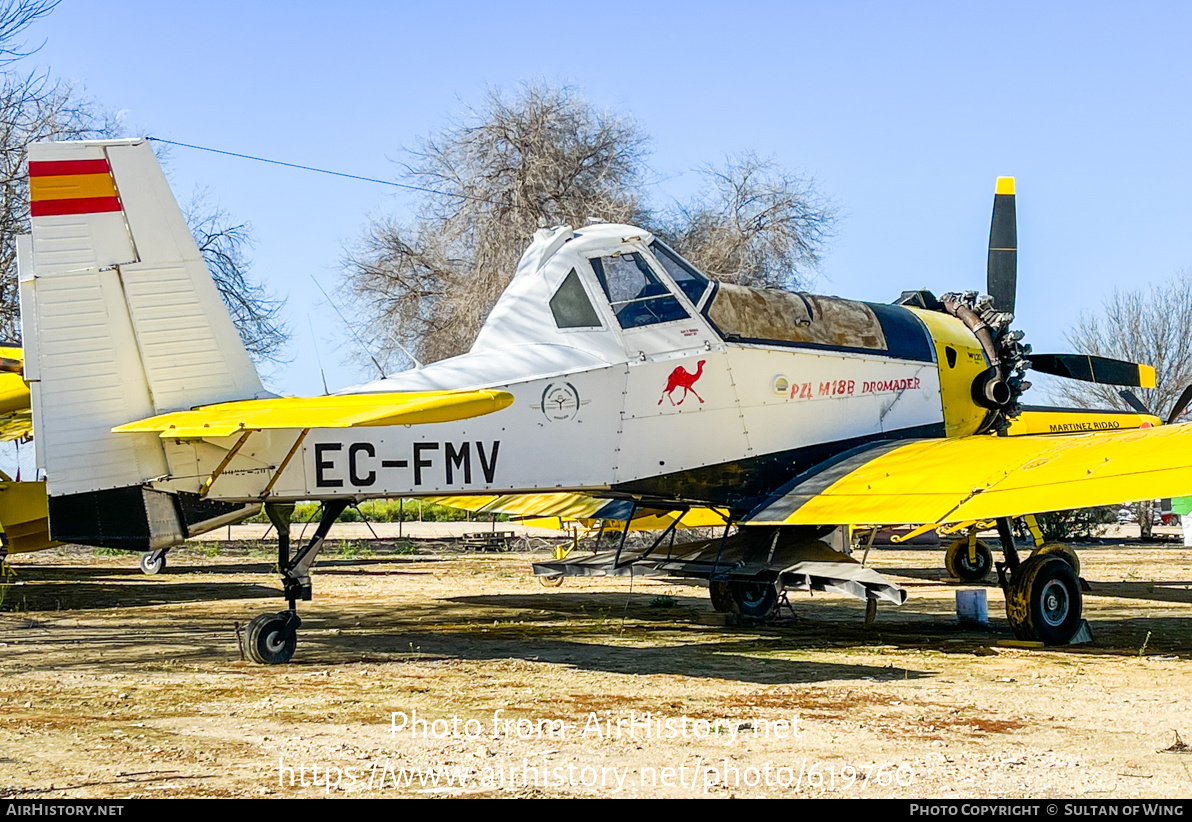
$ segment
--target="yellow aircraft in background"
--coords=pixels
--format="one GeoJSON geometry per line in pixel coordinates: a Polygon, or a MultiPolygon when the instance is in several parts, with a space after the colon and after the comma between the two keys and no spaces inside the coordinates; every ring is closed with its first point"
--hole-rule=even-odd
{"type": "MultiPolygon", "coordinates": [[[[56,544],[49,536],[46,485],[44,481],[19,481],[0,471],[0,564],[8,555],[45,549],[56,544]]],[[[0,442],[25,441],[33,437],[30,390],[23,377],[23,355],[21,346],[0,344],[0,442]]]]}

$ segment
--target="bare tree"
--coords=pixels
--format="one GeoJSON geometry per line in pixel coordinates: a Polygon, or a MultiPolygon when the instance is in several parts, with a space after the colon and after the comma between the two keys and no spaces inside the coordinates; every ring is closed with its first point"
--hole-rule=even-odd
{"type": "MultiPolygon", "coordinates": [[[[1098,314],[1084,313],[1064,337],[1073,350],[1150,365],[1156,370],[1156,387],[1152,389],[1133,389],[1145,405],[1160,416],[1166,416],[1181,392],[1192,380],[1192,271],[1180,270],[1170,281],[1147,288],[1127,291],[1117,290],[1104,301],[1102,312],[1098,314]]],[[[1102,407],[1127,408],[1116,387],[1068,380],[1058,381],[1052,392],[1062,400],[1080,407],[1102,407]]]]}
{"type": "Polygon", "coordinates": [[[26,51],[23,43],[17,42],[17,38],[35,21],[49,14],[61,0],[0,0],[0,66],[10,64],[32,53],[37,49],[26,51]]]}
{"type": "Polygon", "coordinates": [[[407,226],[386,218],[372,223],[360,248],[347,259],[348,278],[363,315],[372,323],[372,337],[381,341],[382,356],[392,360],[404,346],[417,351],[421,360],[434,361],[468,349],[485,317],[511,278],[519,256],[532,233],[541,225],[586,224],[594,217],[614,222],[631,221],[641,212],[640,186],[646,142],[630,119],[594,110],[574,89],[528,86],[512,102],[491,90],[485,107],[424,141],[407,168],[407,180],[425,190],[415,223],[407,226]]]}
{"type": "Polygon", "coordinates": [[[833,203],[818,191],[813,181],[782,169],[772,160],[764,160],[751,153],[727,160],[723,168],[708,166],[700,170],[708,191],[690,204],[678,206],[677,211],[655,228],[698,267],[722,280],[751,286],[793,289],[806,286],[808,273],[818,265],[820,250],[832,233],[838,213],[833,203]]]}
{"type": "MultiPolygon", "coordinates": [[[[1155,389],[1132,389],[1152,412],[1166,418],[1183,389],[1192,382],[1192,272],[1186,269],[1178,272],[1170,281],[1147,288],[1127,291],[1116,290],[1104,302],[1101,314],[1082,313],[1077,324],[1064,335],[1072,350],[1150,365],[1156,369],[1155,389]]],[[[1127,408],[1116,387],[1061,379],[1051,390],[1059,401],[1080,407],[1127,408]]],[[[1143,538],[1150,537],[1153,518],[1152,500],[1139,503],[1138,516],[1143,538]]]]}
{"type": "Polygon", "coordinates": [[[814,266],[836,214],[810,183],[750,154],[702,172],[710,190],[693,204],[660,215],[648,206],[643,189],[648,141],[630,118],[596,110],[572,88],[529,85],[511,100],[491,91],[484,107],[423,142],[407,172],[407,181],[425,191],[416,219],[409,226],[388,218],[373,221],[360,245],[345,260],[346,278],[360,313],[389,363],[402,359],[402,347],[416,351],[420,360],[431,361],[466,351],[512,276],[519,257],[534,231],[544,225],[568,224],[579,227],[596,220],[630,223],[654,230],[711,273],[745,284],[791,287],[801,282],[802,272],[814,266]]]}

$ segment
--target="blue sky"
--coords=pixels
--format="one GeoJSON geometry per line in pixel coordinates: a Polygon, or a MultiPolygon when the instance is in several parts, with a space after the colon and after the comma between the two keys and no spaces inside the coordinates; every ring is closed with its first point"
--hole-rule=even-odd
{"type": "MultiPolygon", "coordinates": [[[[698,185],[691,168],[752,150],[815,178],[843,213],[813,291],[886,302],[910,287],[945,291],[983,288],[993,182],[999,174],[1018,177],[1020,270],[1017,323],[1037,350],[1063,350],[1063,331],[1114,291],[1164,280],[1192,262],[1191,70],[1185,55],[1192,16],[1189,4],[857,2],[620,3],[472,2],[178,2],[66,0],[27,37],[45,46],[25,62],[77,83],[141,134],[394,180],[405,148],[482,101],[489,86],[512,91],[528,80],[573,84],[596,106],[632,116],[650,138],[657,200],[685,199],[698,185]]],[[[169,173],[181,200],[198,188],[255,231],[254,274],[288,299],[292,361],[271,375],[272,387],[286,393],[321,394],[314,338],[332,391],[372,377],[344,359],[352,340],[310,279],[312,274],[332,293],[339,287],[342,252],[359,238],[371,214],[407,214],[417,201],[404,191],[174,148],[169,173]]]]}

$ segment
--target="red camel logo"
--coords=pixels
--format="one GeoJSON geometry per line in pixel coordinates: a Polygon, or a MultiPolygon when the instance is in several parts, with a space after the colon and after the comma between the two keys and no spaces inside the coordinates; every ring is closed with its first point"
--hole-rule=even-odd
{"type": "Polygon", "coordinates": [[[673,405],[681,405],[689,392],[694,394],[701,404],[705,401],[693,388],[694,383],[700,379],[706,361],[702,360],[697,363],[697,369],[694,374],[688,371],[682,366],[676,367],[671,373],[668,378],[666,387],[658,402],[660,405],[664,398],[669,398],[673,405]],[[678,387],[683,387],[684,392],[676,404],[672,392],[678,387]]]}

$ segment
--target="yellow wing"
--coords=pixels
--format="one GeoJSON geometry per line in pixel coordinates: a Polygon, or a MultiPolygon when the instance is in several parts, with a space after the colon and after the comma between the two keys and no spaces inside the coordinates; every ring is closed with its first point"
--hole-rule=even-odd
{"type": "Polygon", "coordinates": [[[743,521],[756,524],[950,523],[1192,494],[1192,423],[1144,429],[1062,436],[977,437],[882,443],[853,451],[788,484],[743,521]]]}
{"type": "Polygon", "coordinates": [[[7,441],[32,437],[32,429],[30,393],[28,386],[23,377],[23,353],[21,347],[11,346],[0,346],[0,441],[7,441]]]}
{"type": "Polygon", "coordinates": [[[599,520],[623,522],[631,516],[634,530],[653,530],[666,528],[682,514],[680,527],[724,526],[729,513],[707,508],[694,508],[684,513],[680,510],[656,507],[635,507],[631,501],[604,499],[577,493],[544,493],[489,496],[459,496],[430,498],[437,503],[478,513],[497,513],[518,517],[549,518],[590,525],[599,520]]]}
{"type": "Polygon", "coordinates": [[[118,426],[112,430],[119,433],[156,432],[164,439],[196,439],[227,436],[243,431],[274,429],[337,428],[447,422],[471,418],[495,412],[512,404],[513,396],[506,392],[491,390],[361,394],[329,396],[313,398],[282,398],[240,401],[204,406],[192,410],[168,413],[118,426]]]}

